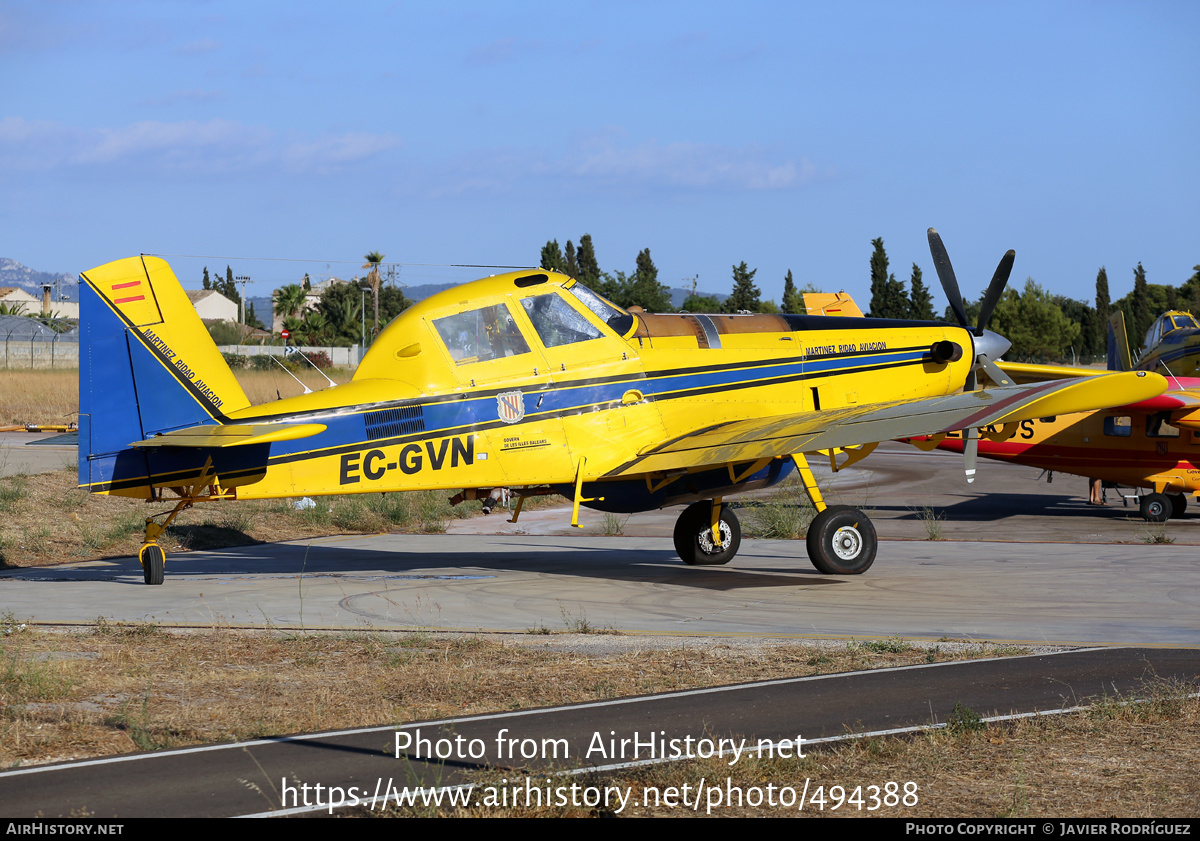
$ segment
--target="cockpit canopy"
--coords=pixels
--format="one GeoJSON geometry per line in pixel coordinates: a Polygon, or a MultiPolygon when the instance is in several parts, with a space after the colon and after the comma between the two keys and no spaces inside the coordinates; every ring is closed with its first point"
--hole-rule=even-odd
{"type": "Polygon", "coordinates": [[[1177,311],[1171,311],[1162,315],[1152,324],[1145,337],[1144,347],[1148,349],[1152,348],[1156,345],[1168,334],[1180,329],[1200,329],[1200,325],[1191,314],[1177,311]]]}

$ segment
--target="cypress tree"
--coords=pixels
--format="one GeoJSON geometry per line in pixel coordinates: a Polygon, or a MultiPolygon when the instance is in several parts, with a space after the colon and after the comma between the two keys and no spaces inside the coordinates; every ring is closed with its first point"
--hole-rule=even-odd
{"type": "Polygon", "coordinates": [[[873,252],[870,259],[871,283],[871,300],[868,315],[874,317],[884,317],[884,311],[887,307],[888,271],[888,261],[882,237],[872,240],[873,252]]]}
{"type": "Polygon", "coordinates": [[[204,290],[209,290],[212,288],[209,273],[206,265],[203,270],[203,282],[202,280],[204,290]]]}
{"type": "Polygon", "coordinates": [[[657,269],[651,258],[649,248],[643,250],[637,255],[635,272],[629,280],[629,305],[637,305],[650,312],[668,312],[672,311],[669,288],[657,281],[657,269]]]}
{"type": "Polygon", "coordinates": [[[577,268],[578,272],[577,278],[586,285],[592,286],[598,283],[601,277],[601,271],[597,261],[592,240],[590,234],[583,234],[576,255],[577,268]]]}
{"type": "Polygon", "coordinates": [[[1149,291],[1144,268],[1140,262],[1134,271],[1135,279],[1131,307],[1133,324],[1132,329],[1131,341],[1140,342],[1149,328],[1154,317],[1151,311],[1148,295],[1149,291]]]}
{"type": "Polygon", "coordinates": [[[923,282],[922,272],[918,265],[914,262],[912,266],[912,272],[909,291],[909,307],[910,317],[921,320],[933,320],[935,316],[931,294],[923,282]]]}
{"type": "Polygon", "coordinates": [[[564,259],[560,248],[556,240],[550,240],[541,250],[541,255],[540,264],[541,268],[554,271],[563,271],[564,265],[564,259]]]}
{"type": "Polygon", "coordinates": [[[760,310],[760,291],[752,281],[757,269],[752,270],[748,269],[747,264],[743,261],[738,265],[733,267],[733,287],[730,297],[724,302],[723,311],[727,313],[736,313],[740,311],[756,312],[760,310]]]}
{"type": "Polygon", "coordinates": [[[575,278],[579,278],[579,271],[576,256],[576,251],[572,241],[568,240],[565,249],[564,272],[569,276],[575,278]]]}
{"type": "Polygon", "coordinates": [[[803,299],[803,295],[796,290],[793,278],[792,272],[789,268],[785,277],[784,288],[782,299],[782,312],[792,314],[804,314],[806,310],[803,299]]]}

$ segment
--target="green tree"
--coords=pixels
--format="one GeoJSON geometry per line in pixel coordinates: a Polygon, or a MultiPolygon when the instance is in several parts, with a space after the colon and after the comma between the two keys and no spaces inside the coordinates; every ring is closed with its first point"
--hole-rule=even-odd
{"type": "Polygon", "coordinates": [[[724,303],[723,311],[727,313],[736,313],[741,311],[756,312],[760,311],[760,291],[754,283],[753,279],[757,269],[752,270],[748,269],[746,262],[742,261],[739,265],[733,266],[733,285],[731,293],[724,303]]]}
{"type": "Polygon", "coordinates": [[[643,250],[637,255],[635,272],[629,279],[625,306],[637,305],[649,312],[672,312],[669,288],[657,281],[658,271],[651,258],[649,248],[643,250]]]}
{"type": "Polygon", "coordinates": [[[1032,279],[1028,278],[1022,293],[1010,287],[1006,289],[997,305],[989,327],[1012,341],[1012,349],[1005,354],[1005,358],[1014,361],[1036,362],[1061,361],[1067,357],[1072,346],[1078,347],[1081,325],[1072,321],[1064,314],[1051,295],[1032,279]]]}
{"type": "Polygon", "coordinates": [[[362,289],[353,283],[336,283],[330,285],[322,294],[316,308],[324,317],[329,328],[331,343],[340,346],[358,345],[363,338],[363,306],[362,289]]]}
{"type": "Polygon", "coordinates": [[[585,234],[581,237],[578,250],[576,254],[577,269],[578,273],[576,277],[586,285],[591,286],[599,283],[602,274],[596,258],[592,239],[590,234],[585,234]]]}
{"type": "Polygon", "coordinates": [[[884,318],[907,318],[909,314],[909,299],[902,281],[897,281],[894,274],[888,274],[888,261],[882,237],[872,240],[873,250],[870,262],[871,274],[871,299],[869,316],[884,318]]]}
{"type": "Polygon", "coordinates": [[[1156,314],[1152,311],[1149,299],[1149,290],[1144,269],[1140,261],[1134,271],[1135,278],[1131,306],[1131,311],[1133,318],[1133,335],[1140,339],[1149,328],[1156,314]]]}
{"type": "Polygon", "coordinates": [[[694,291],[686,297],[681,306],[681,312],[705,314],[713,314],[721,312],[722,306],[720,302],[715,296],[707,295],[699,295],[694,291]]]}
{"type": "Polygon", "coordinates": [[[300,284],[289,284],[275,290],[273,294],[273,305],[275,314],[285,319],[297,317],[304,309],[307,301],[306,292],[300,284]]]}
{"type": "Polygon", "coordinates": [[[1095,286],[1095,334],[1093,345],[1099,349],[1097,353],[1102,355],[1106,353],[1108,324],[1112,308],[1106,269],[1103,265],[1098,271],[1095,286]]]}
{"type": "Polygon", "coordinates": [[[576,250],[571,240],[568,240],[565,248],[564,273],[571,277],[578,279],[579,274],[579,270],[576,257],[576,250]]]}
{"type": "Polygon", "coordinates": [[[781,308],[784,313],[795,314],[803,314],[807,312],[804,303],[802,294],[796,290],[795,284],[793,278],[792,272],[789,268],[785,277],[781,308]]]}
{"type": "Polygon", "coordinates": [[[212,290],[211,281],[207,266],[205,266],[203,270],[202,288],[205,290],[212,290]]]}
{"type": "Polygon", "coordinates": [[[914,262],[912,266],[912,272],[909,287],[909,314],[911,318],[928,321],[935,319],[931,293],[924,283],[922,272],[918,265],[914,262]]]}
{"type": "Polygon", "coordinates": [[[565,261],[557,240],[550,240],[541,250],[540,265],[543,269],[560,272],[564,272],[565,266],[565,261]]]}

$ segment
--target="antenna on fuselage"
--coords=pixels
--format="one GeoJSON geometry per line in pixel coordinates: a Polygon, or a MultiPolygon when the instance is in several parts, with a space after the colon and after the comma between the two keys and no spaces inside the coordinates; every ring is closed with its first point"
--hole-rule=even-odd
{"type": "Polygon", "coordinates": [[[313,391],[309,388],[301,381],[281,362],[273,355],[268,356],[273,360],[290,376],[299,384],[300,384],[303,390],[303,394],[309,394],[313,391]]]}
{"type": "Polygon", "coordinates": [[[285,355],[299,355],[324,378],[326,379],[330,386],[336,386],[337,384],[308,358],[298,347],[285,347],[285,355]]]}

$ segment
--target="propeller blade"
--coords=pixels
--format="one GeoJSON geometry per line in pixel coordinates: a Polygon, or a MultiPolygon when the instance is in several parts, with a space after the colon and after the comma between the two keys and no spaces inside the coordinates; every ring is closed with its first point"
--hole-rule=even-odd
{"type": "Polygon", "coordinates": [[[975,477],[978,448],[979,430],[973,427],[966,431],[964,443],[964,466],[967,483],[973,483],[975,477]]]}
{"type": "Polygon", "coordinates": [[[1001,296],[1009,278],[1015,258],[1015,251],[1011,249],[1002,257],[982,301],[977,331],[981,333],[986,327],[1001,296]]]}
{"type": "Polygon", "coordinates": [[[935,228],[930,227],[927,234],[931,253],[938,276],[951,308],[961,327],[969,328],[967,318],[958,284],[945,247],[938,233],[935,228]]]}
{"type": "Polygon", "coordinates": [[[1010,386],[1014,384],[1011,379],[1005,375],[1003,371],[985,355],[981,355],[977,358],[979,364],[990,379],[998,386],[1010,386]]]}

